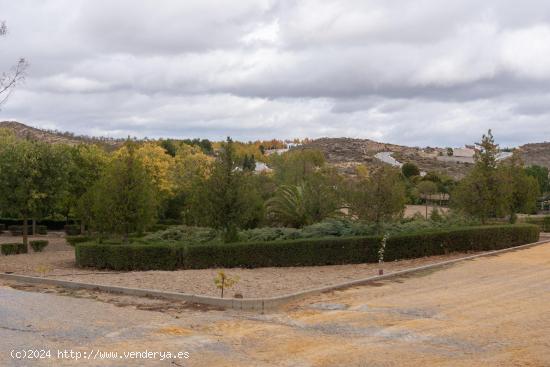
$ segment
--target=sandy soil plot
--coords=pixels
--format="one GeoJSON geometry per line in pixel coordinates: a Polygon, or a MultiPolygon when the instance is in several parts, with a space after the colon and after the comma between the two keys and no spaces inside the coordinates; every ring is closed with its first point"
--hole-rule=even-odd
{"type": "MultiPolygon", "coordinates": [[[[76,268],[74,264],[74,251],[51,251],[42,253],[0,256],[0,271],[39,276],[45,276],[58,279],[78,281],[99,284],[165,290],[196,294],[217,296],[219,291],[215,288],[213,280],[220,269],[165,271],[118,272],[76,268]]],[[[244,298],[266,297],[286,294],[306,289],[315,288],[368,277],[378,274],[378,264],[346,265],[309,267],[244,269],[224,269],[228,275],[239,277],[239,283],[225,294],[232,296],[236,293],[242,294],[244,298]]],[[[443,256],[438,256],[384,263],[385,273],[466,256],[469,254],[450,254],[443,256]]]]}
{"type": "MultiPolygon", "coordinates": [[[[380,366],[499,367],[518,366],[545,367],[550,365],[550,244],[459,263],[449,267],[308,298],[277,312],[265,314],[211,310],[197,310],[182,304],[164,304],[160,301],[83,291],[64,290],[67,297],[54,296],[59,290],[47,289],[45,294],[4,291],[0,310],[6,314],[3,323],[10,322],[11,328],[0,328],[0,335],[9,349],[17,345],[18,339],[25,346],[33,337],[38,345],[59,348],[75,348],[84,352],[90,348],[119,352],[144,349],[157,351],[185,350],[190,352],[191,358],[180,365],[200,367],[205,366],[380,366]],[[44,319],[53,319],[53,323],[43,323],[44,319]]],[[[74,361],[50,360],[44,366],[74,365],[74,361]]],[[[149,361],[140,365],[167,366],[171,361],[149,361]]],[[[102,366],[120,366],[120,361],[103,361],[102,366]]]]}
{"type": "MultiPolygon", "coordinates": [[[[76,268],[74,262],[74,250],[62,250],[70,247],[59,242],[58,251],[52,250],[40,253],[0,256],[0,272],[9,272],[60,279],[107,285],[123,286],[137,288],[156,289],[203,295],[219,296],[219,292],[214,285],[213,280],[220,269],[165,271],[116,272],[111,271],[76,268]]],[[[239,269],[241,268],[225,269],[226,274],[240,278],[238,284],[226,293],[230,298],[239,292],[244,298],[267,297],[287,294],[302,290],[331,285],[372,276],[378,273],[379,264],[355,264],[350,265],[280,268],[239,269]]],[[[383,268],[386,273],[471,255],[458,253],[385,263],[383,268]]]]}

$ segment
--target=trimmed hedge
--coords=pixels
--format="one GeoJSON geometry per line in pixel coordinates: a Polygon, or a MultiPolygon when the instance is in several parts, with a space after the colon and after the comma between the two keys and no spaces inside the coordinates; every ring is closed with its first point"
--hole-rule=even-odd
{"type": "Polygon", "coordinates": [[[22,243],[7,243],[5,244],[0,244],[0,252],[4,255],[11,255],[18,254],[27,253],[27,246],[22,243]]]}
{"type": "Polygon", "coordinates": [[[45,240],[33,240],[29,242],[29,243],[32,248],[34,252],[42,252],[42,251],[49,243],[49,241],[45,240]]]}
{"type": "Polygon", "coordinates": [[[550,232],[550,216],[544,216],[546,217],[530,218],[526,218],[525,222],[528,223],[538,225],[543,232],[550,232]]]}
{"type": "Polygon", "coordinates": [[[67,236],[65,237],[66,241],[69,245],[74,247],[77,243],[81,243],[88,242],[92,241],[93,237],[87,236],[75,235],[77,236],[67,236]]]}
{"type": "MultiPolygon", "coordinates": [[[[377,262],[381,236],[366,236],[364,237],[345,237],[306,239],[279,241],[214,244],[201,244],[189,246],[160,243],[146,245],[142,244],[116,245],[89,243],[77,244],[75,253],[77,265],[83,267],[93,267],[120,270],[149,270],[153,269],[172,270],[177,268],[194,269],[222,267],[245,267],[250,268],[267,267],[332,265],[377,262]]],[[[422,257],[457,252],[496,250],[538,241],[540,228],[531,224],[477,227],[473,227],[398,235],[388,239],[385,251],[385,261],[422,257]]]]}
{"type": "Polygon", "coordinates": [[[181,254],[184,247],[164,244],[140,245],[117,245],[90,243],[78,244],[75,249],[75,256],[79,267],[88,267],[105,268],[117,270],[175,270],[181,262],[181,254]]]}

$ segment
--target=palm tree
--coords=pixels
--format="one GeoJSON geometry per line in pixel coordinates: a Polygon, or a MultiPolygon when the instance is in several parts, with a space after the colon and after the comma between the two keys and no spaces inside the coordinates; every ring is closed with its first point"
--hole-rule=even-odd
{"type": "Polygon", "coordinates": [[[313,223],[313,221],[308,209],[308,193],[309,189],[308,185],[304,183],[300,183],[299,185],[282,185],[279,187],[275,196],[267,201],[266,206],[269,217],[270,216],[278,222],[286,226],[296,227],[299,228],[305,225],[313,223]]]}

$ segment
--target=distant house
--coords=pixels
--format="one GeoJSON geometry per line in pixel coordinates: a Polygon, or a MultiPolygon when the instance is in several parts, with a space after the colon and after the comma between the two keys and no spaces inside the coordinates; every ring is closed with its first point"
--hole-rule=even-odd
{"type": "Polygon", "coordinates": [[[290,149],[286,148],[281,148],[283,149],[271,149],[265,150],[265,155],[270,156],[268,155],[277,154],[282,154],[288,151],[290,149]]]}
{"type": "Polygon", "coordinates": [[[461,148],[453,148],[453,155],[454,157],[463,158],[472,158],[475,156],[475,152],[476,152],[474,148],[466,146],[467,147],[461,148]]]}
{"type": "Polygon", "coordinates": [[[286,142],[285,144],[286,146],[285,148],[275,149],[269,149],[265,150],[265,155],[280,154],[282,154],[289,151],[290,149],[295,148],[302,145],[302,144],[290,142],[286,142]]]}
{"type": "Polygon", "coordinates": [[[269,173],[273,171],[272,169],[268,167],[265,163],[261,162],[256,162],[256,164],[254,172],[257,173],[269,173]]]}

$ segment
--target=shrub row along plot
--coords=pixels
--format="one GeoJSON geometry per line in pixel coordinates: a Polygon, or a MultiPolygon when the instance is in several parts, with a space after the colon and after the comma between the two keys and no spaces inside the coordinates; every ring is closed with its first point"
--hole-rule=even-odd
{"type": "MultiPolygon", "coordinates": [[[[76,244],[76,261],[78,266],[125,270],[153,270],[196,269],[222,267],[242,267],[246,268],[331,265],[378,262],[379,257],[378,252],[381,240],[381,236],[367,236],[363,237],[342,237],[263,242],[188,245],[166,244],[161,243],[120,245],[89,243],[76,244]]],[[[540,227],[528,224],[474,227],[414,233],[389,237],[385,249],[385,261],[423,257],[458,252],[497,250],[538,241],[540,227]]]]}

